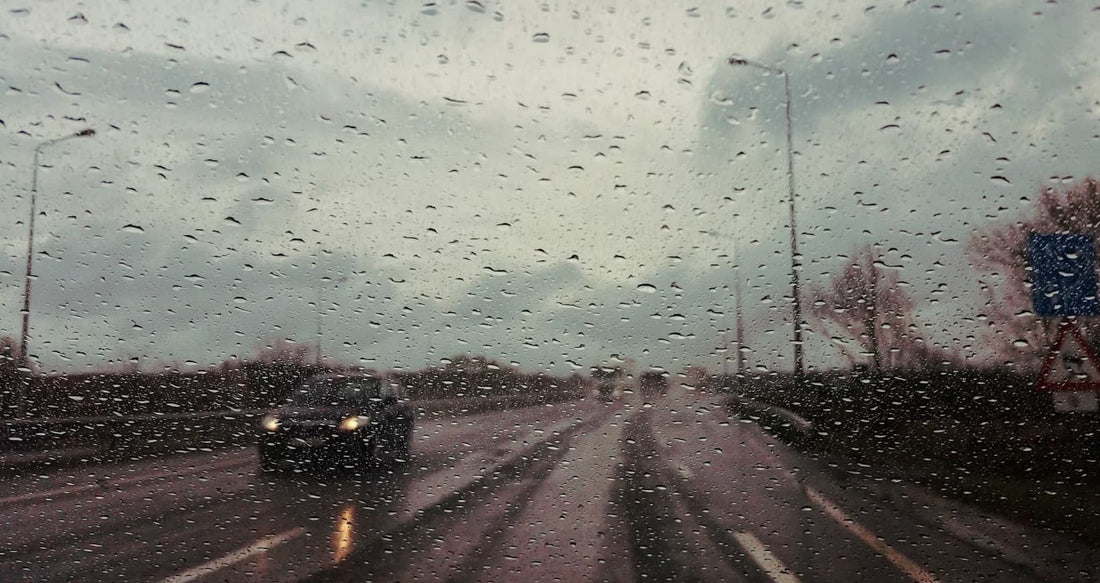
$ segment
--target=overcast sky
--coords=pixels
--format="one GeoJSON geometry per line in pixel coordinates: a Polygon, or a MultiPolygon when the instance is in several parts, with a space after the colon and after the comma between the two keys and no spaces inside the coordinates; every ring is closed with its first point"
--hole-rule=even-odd
{"type": "MultiPolygon", "coordinates": [[[[40,3],[4,1],[0,29],[0,183],[6,207],[0,265],[1,331],[18,336],[33,148],[37,143],[91,126],[98,134],[43,149],[30,351],[46,370],[86,370],[138,357],[149,369],[163,362],[205,367],[283,337],[313,344],[321,311],[325,354],[378,367],[419,367],[458,353],[486,354],[529,369],[567,373],[617,356],[677,370],[688,364],[722,367],[722,331],[732,326],[735,247],[743,276],[750,365],[789,369],[789,268],[783,79],[759,70],[728,65],[732,54],[785,68],[791,80],[800,238],[807,286],[821,283],[859,243],[875,243],[917,301],[917,317],[932,342],[980,360],[989,356],[980,343],[982,298],[964,247],[973,229],[1026,210],[1038,189],[1095,171],[1098,134],[1100,15],[1089,2],[698,2],[333,2],[40,3]]],[[[810,335],[807,365],[828,368],[843,363],[831,340],[810,335]]]]}

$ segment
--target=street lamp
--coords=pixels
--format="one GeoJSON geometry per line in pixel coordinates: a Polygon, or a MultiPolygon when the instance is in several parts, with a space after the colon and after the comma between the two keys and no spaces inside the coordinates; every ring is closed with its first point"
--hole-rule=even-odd
{"type": "Polygon", "coordinates": [[[799,277],[800,265],[800,257],[797,245],[796,211],[795,204],[796,199],[792,137],[791,98],[789,76],[783,69],[766,65],[740,57],[730,57],[729,65],[754,67],[783,77],[786,101],[786,128],[788,172],[790,241],[791,255],[792,315],[792,341],[795,378],[801,377],[803,373],[803,355],[800,281],[799,277]]]}
{"type": "Polygon", "coordinates": [[[30,207],[29,228],[26,261],[25,284],[23,297],[22,326],[20,352],[24,364],[29,370],[30,364],[28,349],[29,325],[31,291],[33,275],[33,250],[36,207],[37,185],[40,153],[42,148],[72,139],[82,137],[90,137],[95,135],[95,129],[87,128],[66,136],[40,142],[34,150],[30,207]]]}
{"type": "MultiPolygon", "coordinates": [[[[735,290],[735,319],[737,354],[737,377],[739,382],[744,379],[745,365],[745,354],[743,348],[744,329],[743,322],[743,308],[741,290],[741,280],[739,262],[737,255],[737,238],[713,231],[701,231],[710,236],[720,238],[726,238],[734,241],[733,261],[735,290]]],[[[728,342],[724,342],[728,352],[728,342]]],[[[728,364],[728,355],[725,360],[728,364]]]]}
{"type": "Polygon", "coordinates": [[[327,283],[333,283],[334,288],[340,284],[347,281],[347,276],[342,276],[335,278],[331,278],[326,276],[316,283],[317,301],[316,328],[316,367],[322,366],[322,346],[323,334],[322,325],[324,286],[327,283]]]}

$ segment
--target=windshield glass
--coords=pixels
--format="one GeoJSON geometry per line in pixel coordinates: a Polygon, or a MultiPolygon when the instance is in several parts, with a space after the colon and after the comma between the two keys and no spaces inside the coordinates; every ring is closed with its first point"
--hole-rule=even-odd
{"type": "Polygon", "coordinates": [[[291,401],[294,405],[313,407],[332,407],[365,406],[377,401],[381,396],[381,383],[378,379],[368,378],[351,378],[330,377],[309,379],[291,395],[291,401]]]}
{"type": "Polygon", "coordinates": [[[722,581],[761,583],[1100,582],[1100,0],[0,0],[0,581],[307,582],[362,581],[722,581]]]}

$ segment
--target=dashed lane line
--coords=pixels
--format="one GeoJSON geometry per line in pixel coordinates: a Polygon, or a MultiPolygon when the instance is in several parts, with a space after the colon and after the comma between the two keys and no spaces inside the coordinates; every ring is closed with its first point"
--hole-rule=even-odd
{"type": "Polygon", "coordinates": [[[243,547],[220,558],[212,560],[162,580],[161,583],[187,583],[206,576],[232,565],[239,563],[266,552],[303,534],[307,530],[303,527],[297,527],[290,530],[263,538],[250,545],[243,547]]]}
{"type": "Polygon", "coordinates": [[[734,538],[756,565],[776,583],[800,583],[799,579],[752,533],[746,531],[733,533],[734,538]]]}

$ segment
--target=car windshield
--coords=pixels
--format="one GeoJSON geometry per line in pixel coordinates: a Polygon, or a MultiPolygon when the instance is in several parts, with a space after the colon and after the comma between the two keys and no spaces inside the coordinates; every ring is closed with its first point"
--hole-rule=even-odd
{"type": "Polygon", "coordinates": [[[381,396],[381,384],[378,379],[368,378],[347,378],[333,377],[308,380],[290,396],[290,400],[295,405],[309,407],[335,407],[368,406],[377,401],[381,396]]]}
{"type": "Polygon", "coordinates": [[[1100,582],[1100,0],[0,0],[0,581],[307,582],[372,581],[722,581],[762,583],[1100,582]]]}

